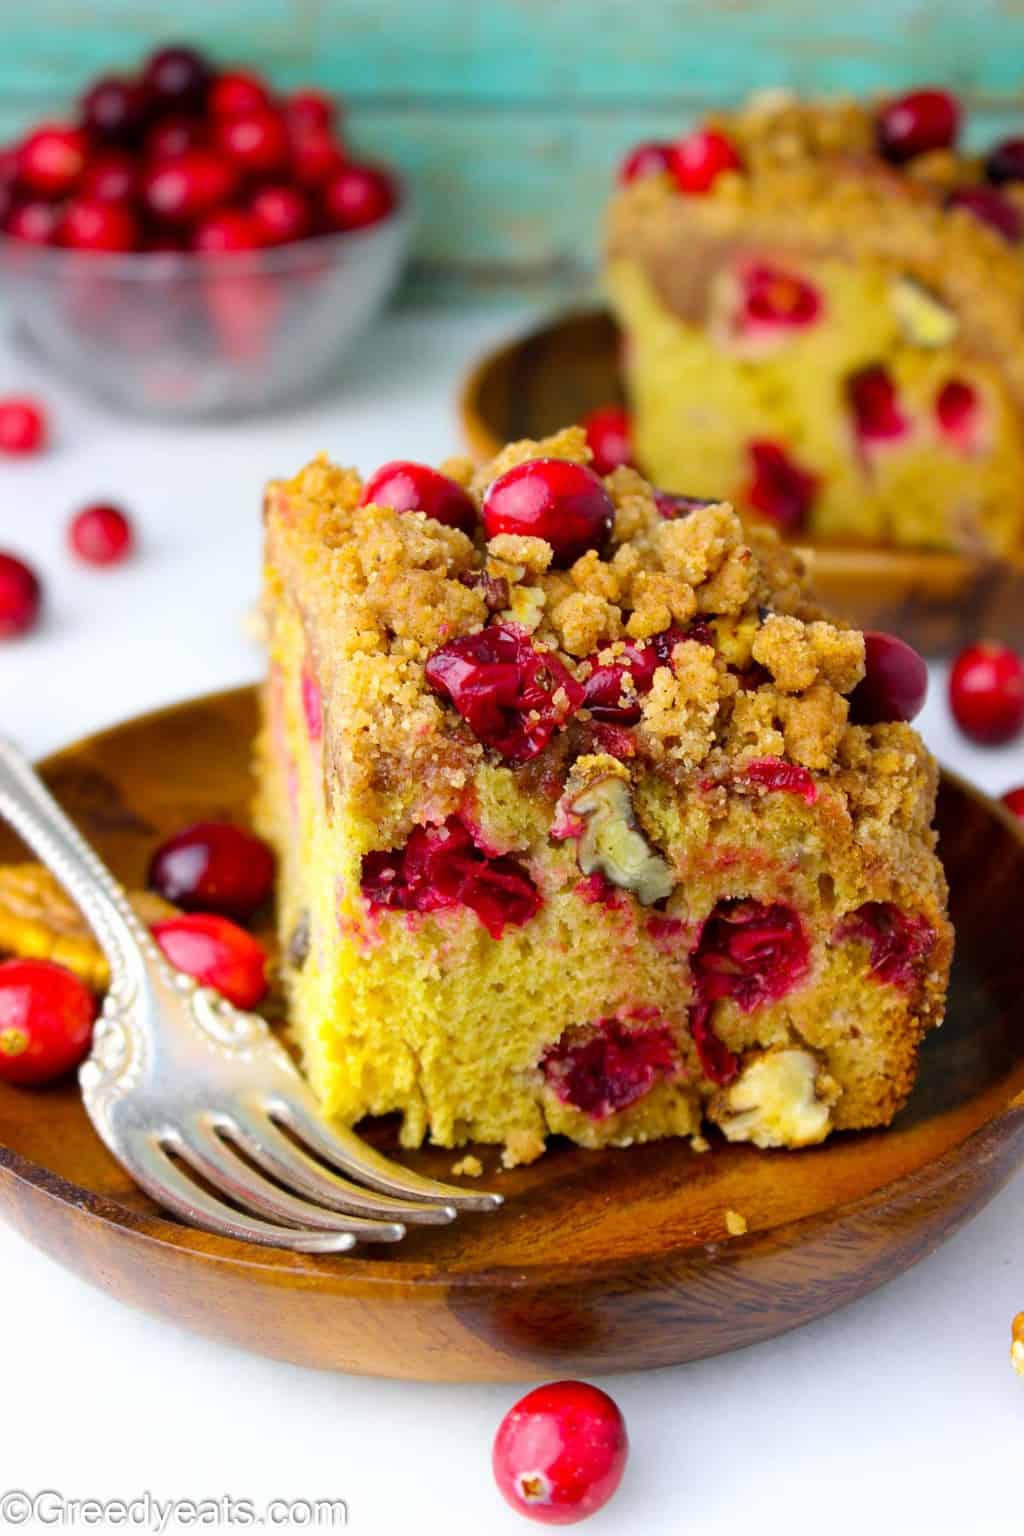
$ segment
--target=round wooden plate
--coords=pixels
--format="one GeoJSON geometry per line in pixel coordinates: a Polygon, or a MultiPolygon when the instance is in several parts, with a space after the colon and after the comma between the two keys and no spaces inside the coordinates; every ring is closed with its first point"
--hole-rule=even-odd
{"type": "MultiPolygon", "coordinates": [[[[163,1216],[125,1176],[91,1130],[72,1082],[34,1093],[0,1086],[0,1212],[32,1241],[107,1293],[206,1334],[303,1365],[424,1380],[519,1379],[668,1365],[763,1340],[826,1313],[883,1283],[929,1253],[990,1199],[1024,1158],[1024,950],[1014,920],[1024,882],[1024,839],[1008,814],[956,779],[946,778],[939,801],[942,844],[959,938],[949,1017],[925,1047],[920,1082],[909,1106],[888,1132],[840,1136],[819,1149],[775,1154],[717,1141],[701,1156],[679,1141],[596,1154],[558,1143],[534,1166],[501,1175],[493,1148],[480,1149],[488,1181],[506,1193],[508,1203],[494,1215],[465,1216],[450,1228],[414,1230],[398,1248],[367,1248],[354,1256],[317,1258],[237,1243],[193,1230],[163,1216]],[[727,1208],[747,1217],[747,1236],[726,1237],[727,1208]]],[[[57,795],[126,883],[141,885],[149,853],[162,836],[193,818],[248,816],[250,747],[256,715],[254,690],[244,689],[192,701],[124,724],[49,758],[43,772],[57,795]]],[[[415,1167],[448,1178],[454,1153],[428,1149],[405,1157],[415,1167]]],[[[0,860],[25,856],[12,836],[2,836],[0,860]]],[[[380,1124],[372,1137],[391,1151],[391,1126],[380,1124]]]]}
{"type": "MultiPolygon", "coordinates": [[[[985,635],[1024,647],[1024,548],[1015,560],[1004,561],[924,551],[801,543],[811,554],[816,588],[825,604],[860,627],[896,630],[928,655],[953,652],[985,635]]],[[[595,310],[562,317],[482,358],[463,385],[461,415],[472,453],[485,460],[510,440],[542,437],[580,419],[595,406],[623,399],[618,363],[619,333],[607,312],[595,310]]],[[[687,492],[686,487],[664,487],[687,492]]]]}

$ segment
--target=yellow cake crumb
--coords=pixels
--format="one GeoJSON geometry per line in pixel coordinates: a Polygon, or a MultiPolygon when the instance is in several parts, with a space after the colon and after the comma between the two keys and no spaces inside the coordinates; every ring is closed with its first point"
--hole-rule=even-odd
{"type": "Polygon", "coordinates": [[[748,1220],[742,1214],[732,1209],[726,1209],[724,1217],[726,1228],[730,1236],[743,1236],[748,1230],[748,1220]]]}

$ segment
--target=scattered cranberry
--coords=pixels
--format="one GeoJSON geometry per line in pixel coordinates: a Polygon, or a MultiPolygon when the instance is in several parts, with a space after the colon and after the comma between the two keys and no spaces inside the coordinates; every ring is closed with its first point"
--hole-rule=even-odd
{"type": "Polygon", "coordinates": [[[217,126],[216,137],[218,149],[244,173],[253,176],[269,176],[281,173],[285,167],[289,156],[289,141],[283,118],[275,110],[264,108],[246,114],[223,118],[217,126]]]}
{"type": "Polygon", "coordinates": [[[242,209],[226,208],[211,213],[197,226],[193,236],[192,249],[205,254],[215,254],[241,252],[254,250],[263,244],[261,229],[253,216],[242,209]]]}
{"type": "Polygon", "coordinates": [[[990,642],[984,642],[967,648],[956,658],[949,678],[949,694],[952,711],[961,730],[974,741],[986,745],[999,745],[1013,740],[1024,727],[1024,660],[1009,647],[990,642]]]}
{"type": "Polygon", "coordinates": [[[260,111],[270,105],[270,94],[266,84],[257,74],[243,70],[224,72],[214,80],[208,95],[208,110],[213,117],[233,117],[260,111]]]}
{"type": "Polygon", "coordinates": [[[787,330],[801,330],[818,321],[822,307],[822,297],[817,287],[799,275],[773,264],[758,261],[747,268],[740,277],[741,305],[738,327],[742,330],[751,326],[787,330]]]}
{"type": "Polygon", "coordinates": [[[533,536],[546,540],[554,550],[554,565],[567,567],[590,549],[599,549],[612,529],[614,506],[599,477],[588,467],[561,459],[545,458],[518,464],[497,478],[488,489],[483,504],[483,521],[488,540],[503,533],[533,536]]]}
{"type": "Polygon", "coordinates": [[[980,401],[977,391],[963,380],[949,379],[941,388],[935,400],[935,415],[941,433],[958,450],[965,453],[973,452],[977,448],[981,419],[980,401]]]}
{"type": "Polygon", "coordinates": [[[690,515],[692,512],[716,504],[713,498],[700,498],[658,490],[654,490],[653,495],[658,514],[665,520],[676,520],[690,515]]]}
{"type": "Polygon", "coordinates": [[[997,185],[1024,180],[1024,138],[1011,138],[1000,143],[991,150],[985,161],[985,169],[988,179],[997,185]]]}
{"type": "Polygon", "coordinates": [[[746,491],[747,500],[756,510],[786,531],[796,531],[803,528],[819,484],[818,476],[803,469],[790,457],[782,446],[769,440],[758,440],[749,444],[749,452],[753,473],[746,491]]]}
{"type": "Polygon", "coordinates": [[[11,959],[0,964],[0,1080],[23,1086],[39,1086],[55,1080],[76,1067],[88,1053],[96,1010],[93,996],[79,978],[62,966],[43,959],[11,959]]]}
{"type": "Polygon", "coordinates": [[[394,179],[388,171],[373,166],[350,164],[344,166],[327,182],[323,192],[324,209],[333,228],[340,230],[353,230],[371,226],[388,216],[398,204],[398,194],[394,179]]]}
{"type": "Polygon", "coordinates": [[[148,885],[168,901],[188,911],[210,912],[245,922],[270,896],[274,875],[274,858],[266,843],[253,834],[229,822],[201,822],[188,826],[160,845],[149,864],[148,885]]]}
{"type": "Polygon", "coordinates": [[[617,1018],[598,1020],[589,1038],[578,1040],[578,1031],[571,1031],[547,1051],[540,1063],[546,1082],[558,1098],[598,1122],[628,1107],[646,1095],[658,1081],[677,1076],[680,1064],[675,1040],[667,1026],[650,1025],[628,1028],[617,1018]]]}
{"type": "Polygon", "coordinates": [[[801,765],[790,763],[777,757],[769,757],[749,762],[742,771],[742,777],[746,782],[760,786],[766,790],[797,794],[808,804],[813,804],[817,801],[818,790],[811,773],[801,765]]]}
{"type": "Polygon", "coordinates": [[[914,985],[934,943],[934,932],[927,919],[918,914],[909,914],[891,902],[868,902],[846,917],[839,925],[835,936],[838,941],[857,939],[870,944],[870,968],[874,976],[882,982],[906,988],[914,985]]]}
{"type": "Polygon", "coordinates": [[[45,198],[60,198],[74,190],[85,164],[88,146],[86,135],[80,129],[58,124],[43,124],[30,133],[20,145],[18,163],[19,182],[29,191],[45,198]]]}
{"type": "Polygon", "coordinates": [[[309,202],[302,191],[287,184],[275,184],[260,188],[249,201],[249,211],[261,245],[272,246],[300,240],[311,232],[312,218],[309,202]]]}
{"type": "Polygon", "coordinates": [[[361,505],[375,504],[401,512],[420,511],[442,524],[460,529],[471,536],[476,528],[478,517],[476,506],[469,494],[457,483],[431,467],[410,461],[396,460],[384,464],[366,482],[361,499],[361,505]]]}
{"type": "Polygon", "coordinates": [[[880,363],[866,367],[847,379],[846,394],[853,414],[855,431],[862,442],[873,443],[897,439],[907,432],[909,424],[900,407],[896,384],[886,367],[880,363]]]}
{"type": "Polygon", "coordinates": [[[0,398],[0,454],[13,455],[31,455],[39,452],[46,446],[48,433],[47,420],[42,406],[28,397],[8,396],[0,398]]]}
{"type": "Polygon", "coordinates": [[[317,130],[312,130],[301,135],[292,146],[291,169],[293,179],[302,186],[311,189],[320,187],[339,174],[345,165],[345,154],[329,133],[317,130]]]}
{"type": "Polygon", "coordinates": [[[97,80],[81,99],[80,108],[82,126],[92,138],[116,144],[133,145],[143,130],[147,114],[146,92],[135,82],[120,77],[110,76],[97,80]]]}
{"type": "Polygon", "coordinates": [[[1005,793],[1002,797],[1003,802],[1015,816],[1024,821],[1024,785],[1005,793]]]}
{"type": "Polygon", "coordinates": [[[27,243],[42,246],[56,244],[62,221],[62,209],[60,205],[42,200],[30,200],[15,204],[6,221],[5,228],[7,233],[27,243]]]}
{"type": "Polygon", "coordinates": [[[431,687],[448,698],[479,739],[510,763],[520,764],[538,755],[554,733],[581,705],[585,691],[553,654],[538,650],[520,630],[496,623],[477,633],[456,638],[433,653],[425,667],[426,678],[431,687]]]}
{"type": "Polygon", "coordinates": [[[299,137],[309,134],[331,133],[335,127],[336,115],[336,103],[323,92],[310,88],[292,93],[283,103],[287,125],[294,136],[299,137]]]}
{"type": "Polygon", "coordinates": [[[155,940],[172,966],[219,992],[235,1006],[244,1009],[254,1007],[265,994],[267,986],[266,972],[267,958],[265,951],[254,937],[225,917],[207,913],[192,913],[161,920],[152,929],[155,940]]]}
{"type": "Polygon", "coordinates": [[[742,169],[742,164],[737,151],[729,139],[715,130],[698,130],[678,141],[672,149],[672,167],[678,184],[683,193],[700,195],[707,193],[723,172],[742,169]]]}
{"type": "Polygon", "coordinates": [[[666,172],[672,167],[674,147],[670,142],[649,141],[636,146],[621,163],[618,174],[618,181],[623,184],[666,172]]]}
{"type": "Polygon", "coordinates": [[[69,529],[69,543],[75,554],[88,564],[103,566],[121,563],[133,552],[134,536],[131,522],[119,508],[111,504],[97,503],[84,508],[73,517],[69,529]]]}
{"type": "Polygon", "coordinates": [[[919,713],[925,701],[928,685],[927,668],[921,656],[908,644],[897,636],[877,631],[864,631],[865,674],[850,696],[850,719],[856,724],[867,725],[898,721],[910,722],[919,713]]]}
{"type": "Polygon", "coordinates": [[[133,156],[123,151],[111,150],[96,157],[88,162],[81,178],[79,193],[82,198],[118,203],[130,203],[135,197],[138,186],[138,163],[133,156]]]}
{"type": "Polygon", "coordinates": [[[632,463],[631,421],[629,412],[621,406],[609,405],[592,410],[582,422],[593,458],[592,462],[594,470],[600,475],[608,475],[618,468],[632,463]]]}
{"type": "Polygon", "coordinates": [[[159,50],[149,58],[143,69],[142,82],[144,89],[162,110],[201,111],[205,104],[210,81],[210,69],[205,59],[198,51],[186,46],[169,46],[159,50]]]}
{"type": "Polygon", "coordinates": [[[74,198],[67,206],[61,230],[62,243],[73,249],[92,252],[121,253],[135,249],[138,243],[139,229],[135,216],[125,204],[92,198],[74,198]]]}
{"type": "Polygon", "coordinates": [[[16,556],[0,551],[0,640],[9,639],[27,632],[34,627],[40,610],[42,593],[40,582],[30,567],[16,556]]]}
{"type": "Polygon", "coordinates": [[[505,1499],[516,1511],[544,1524],[571,1524],[587,1518],[608,1503],[620,1484],[628,1454],[628,1439],[624,1420],[615,1402],[601,1390],[579,1381],[559,1381],[536,1388],[518,1401],[502,1420],[494,1442],[492,1458],[494,1477],[505,1499]]]}
{"type": "Polygon", "coordinates": [[[187,150],[177,157],[153,164],[144,174],[142,189],[143,201],[150,215],[174,224],[194,223],[229,198],[234,189],[236,177],[233,167],[222,157],[204,149],[187,150]]]}
{"type": "Polygon", "coordinates": [[[876,136],[879,152],[891,162],[902,163],[928,151],[952,148],[959,130],[960,109],[956,98],[946,91],[934,89],[921,89],[892,100],[881,109],[876,122],[876,136]]]}
{"type": "Polygon", "coordinates": [[[950,194],[947,206],[954,208],[962,208],[993,229],[1011,243],[1016,243],[1021,237],[1021,216],[1015,205],[996,188],[985,186],[971,186],[956,189],[950,194]]]}
{"type": "Polygon", "coordinates": [[[477,844],[468,829],[456,817],[449,818],[443,826],[414,828],[403,849],[366,854],[362,861],[361,888],[372,906],[426,912],[457,906],[470,907],[493,938],[499,939],[507,925],[521,926],[538,912],[542,900],[529,874],[513,856],[491,854],[477,844]]]}
{"type": "Polygon", "coordinates": [[[206,147],[208,137],[202,120],[186,116],[172,115],[162,119],[153,126],[146,140],[145,149],[147,158],[155,161],[176,158],[191,150],[206,147]]]}
{"type": "Polygon", "coordinates": [[[690,637],[680,629],[670,628],[646,642],[625,641],[612,661],[603,663],[593,656],[584,664],[590,669],[583,683],[583,705],[597,721],[627,726],[635,724],[641,716],[641,697],[650,691],[657,668],[670,664],[675,645],[690,637]]]}

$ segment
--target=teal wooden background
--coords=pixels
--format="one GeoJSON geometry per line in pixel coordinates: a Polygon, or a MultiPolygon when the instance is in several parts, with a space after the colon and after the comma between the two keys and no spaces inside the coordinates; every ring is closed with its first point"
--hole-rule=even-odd
{"type": "Polygon", "coordinates": [[[241,60],[266,69],[281,87],[314,82],[345,97],[354,144],[398,163],[415,182],[420,215],[414,275],[418,287],[462,295],[480,288],[578,289],[591,274],[600,211],[614,166],[624,149],[641,137],[673,135],[710,105],[726,104],[752,89],[781,83],[806,91],[876,92],[934,80],[958,90],[969,110],[970,140],[980,145],[1024,122],[1024,0],[567,0],[199,0],[0,0],[0,136],[65,103],[98,70],[131,68],[146,49],[169,38],[194,40],[223,61],[241,60]]]}

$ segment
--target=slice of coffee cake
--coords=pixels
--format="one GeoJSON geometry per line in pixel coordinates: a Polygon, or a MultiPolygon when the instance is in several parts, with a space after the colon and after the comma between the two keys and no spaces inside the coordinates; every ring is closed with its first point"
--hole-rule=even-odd
{"type": "Polygon", "coordinates": [[[921,1035],[941,1019],[952,943],[932,825],[936,767],[907,719],[923,696],[923,664],[900,642],[878,635],[866,637],[823,620],[805,593],[799,561],[770,532],[745,534],[730,506],[670,499],[624,468],[602,480],[590,470],[583,433],[573,428],[546,442],[513,444],[483,469],[390,464],[369,483],[321,458],[267,492],[265,599],[271,652],[260,760],[260,824],[281,857],[280,926],[293,1028],[324,1110],[345,1120],[400,1111],[403,1143],[502,1142],[509,1163],[539,1156],[550,1132],[592,1147],[698,1132],[705,1116],[732,1139],[785,1147],[820,1141],[831,1129],[887,1124],[911,1090],[921,1035]]]}

